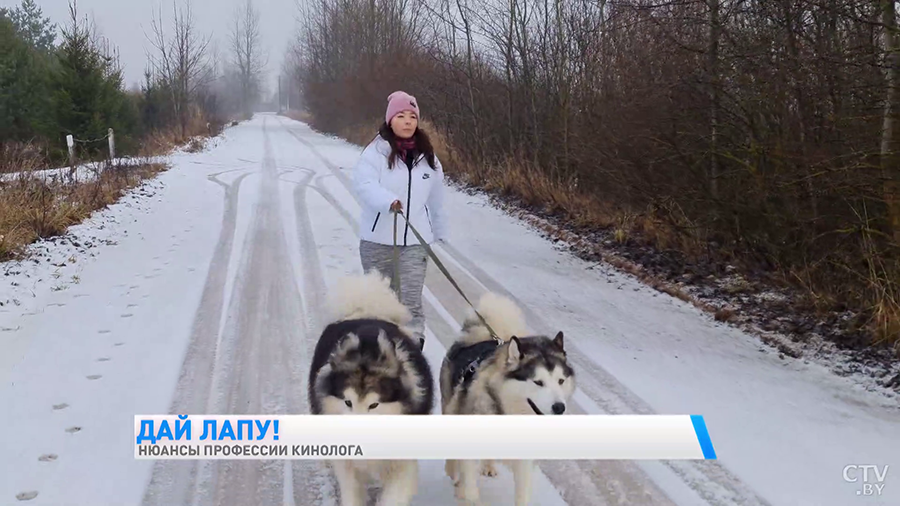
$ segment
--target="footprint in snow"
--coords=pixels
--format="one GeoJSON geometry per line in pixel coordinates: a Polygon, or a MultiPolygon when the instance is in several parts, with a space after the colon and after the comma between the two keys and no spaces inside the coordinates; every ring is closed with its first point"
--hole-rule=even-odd
{"type": "Polygon", "coordinates": [[[136,307],[139,305],[135,303],[132,303],[127,305],[128,308],[136,307]]]}
{"type": "Polygon", "coordinates": [[[103,330],[99,330],[98,333],[101,334],[108,334],[112,332],[109,330],[105,330],[105,329],[103,330]]]}
{"type": "Polygon", "coordinates": [[[56,404],[52,406],[53,410],[61,410],[67,408],[69,405],[66,403],[59,403],[61,404],[56,404]]]}
{"type": "Polygon", "coordinates": [[[109,361],[112,359],[108,357],[101,357],[96,360],[99,362],[104,362],[109,361]]]}
{"type": "Polygon", "coordinates": [[[74,426],[67,429],[66,430],[67,433],[73,434],[78,432],[81,431],[81,427],[75,426],[74,426]]]}
{"type": "Polygon", "coordinates": [[[89,375],[85,377],[89,380],[96,380],[102,378],[102,375],[96,374],[94,375],[89,375]]]}
{"type": "Polygon", "coordinates": [[[121,315],[122,318],[128,318],[133,316],[133,314],[131,313],[126,313],[121,315]]]}
{"type": "Polygon", "coordinates": [[[44,454],[39,457],[38,460],[42,462],[50,462],[54,461],[58,459],[58,456],[55,454],[44,454]]]}
{"type": "Polygon", "coordinates": [[[118,347],[124,345],[124,343],[122,342],[117,342],[119,343],[115,343],[114,346],[118,347]]]}
{"type": "Polygon", "coordinates": [[[37,497],[38,493],[37,491],[25,491],[27,492],[22,492],[16,495],[17,500],[22,501],[26,501],[31,500],[37,497]]]}

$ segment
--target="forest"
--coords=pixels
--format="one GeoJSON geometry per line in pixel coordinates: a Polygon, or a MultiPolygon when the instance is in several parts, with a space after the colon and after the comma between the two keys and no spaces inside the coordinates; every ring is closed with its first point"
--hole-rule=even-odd
{"type": "MultiPolygon", "coordinates": [[[[670,279],[720,277],[736,268],[749,283],[785,287],[797,295],[786,304],[833,323],[838,343],[852,347],[900,343],[900,170],[898,166],[898,33],[894,1],[825,0],[326,0],[305,4],[298,38],[291,50],[292,74],[303,89],[305,113],[316,128],[365,145],[375,134],[388,93],[400,88],[418,97],[426,124],[440,140],[453,179],[554,219],[580,235],[601,232],[611,243],[653,248],[656,253],[642,267],[655,267],[670,279]]],[[[808,322],[793,329],[800,336],[817,326],[808,322]]],[[[739,302],[741,286],[729,295],[739,302]]]]}

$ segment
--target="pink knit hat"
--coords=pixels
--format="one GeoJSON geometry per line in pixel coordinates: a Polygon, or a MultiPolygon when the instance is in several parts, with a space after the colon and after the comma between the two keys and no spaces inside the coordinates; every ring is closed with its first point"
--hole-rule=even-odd
{"type": "Polygon", "coordinates": [[[385,117],[385,121],[388,125],[396,115],[406,110],[411,110],[418,116],[420,115],[416,99],[412,96],[402,91],[397,91],[388,96],[388,105],[385,117]]]}

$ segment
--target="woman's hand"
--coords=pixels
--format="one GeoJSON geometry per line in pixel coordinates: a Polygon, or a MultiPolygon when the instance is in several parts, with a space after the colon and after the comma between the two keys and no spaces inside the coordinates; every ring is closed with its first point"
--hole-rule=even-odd
{"type": "Polygon", "coordinates": [[[391,205],[390,209],[394,212],[402,212],[402,204],[400,200],[395,200],[391,205]]]}

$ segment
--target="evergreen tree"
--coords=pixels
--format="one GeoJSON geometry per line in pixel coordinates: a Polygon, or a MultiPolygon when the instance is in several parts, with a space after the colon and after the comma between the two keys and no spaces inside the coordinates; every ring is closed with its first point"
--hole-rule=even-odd
{"type": "Polygon", "coordinates": [[[4,15],[0,15],[0,143],[11,140],[28,141],[40,134],[47,132],[53,122],[52,112],[46,99],[46,81],[49,64],[47,57],[39,53],[24,39],[12,20],[4,15]]]}
{"type": "Polygon", "coordinates": [[[0,17],[6,16],[13,24],[20,37],[26,41],[30,46],[43,53],[49,53],[54,47],[56,36],[56,25],[50,22],[50,18],[45,18],[41,8],[37,6],[34,0],[23,0],[21,5],[12,10],[6,8],[0,9],[0,17]]]}
{"type": "Polygon", "coordinates": [[[122,83],[122,72],[113,56],[101,48],[87,19],[79,20],[75,5],[70,5],[71,24],[62,30],[62,42],[57,51],[57,68],[54,77],[54,90],[53,99],[59,131],[57,136],[61,138],[68,134],[86,142],[81,145],[92,155],[106,148],[101,141],[107,134],[107,129],[111,127],[119,134],[127,135],[133,127],[135,119],[130,106],[127,102],[122,83]]]}

